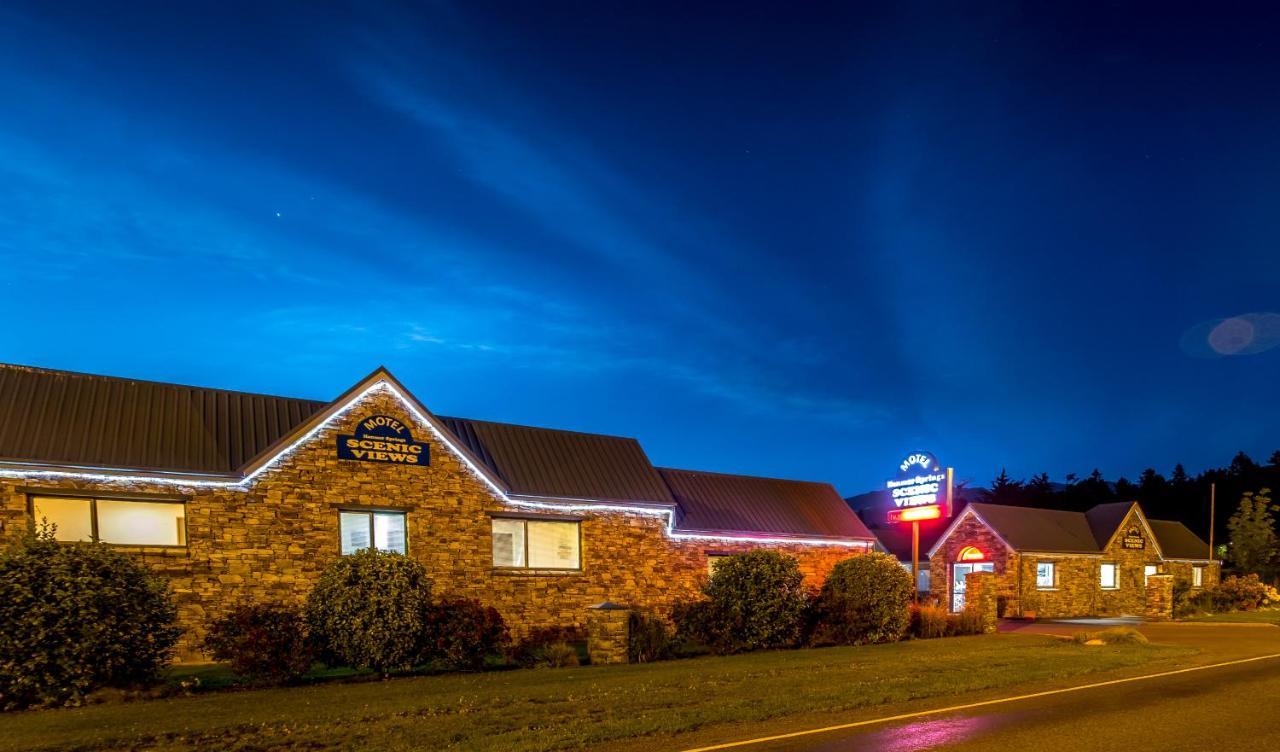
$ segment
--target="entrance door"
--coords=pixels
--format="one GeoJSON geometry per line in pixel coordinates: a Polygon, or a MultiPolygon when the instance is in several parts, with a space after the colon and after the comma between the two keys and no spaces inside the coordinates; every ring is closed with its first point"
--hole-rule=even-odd
{"type": "Polygon", "coordinates": [[[963,610],[965,602],[966,576],[972,572],[994,572],[993,563],[987,562],[985,563],[957,563],[953,565],[953,571],[951,601],[951,612],[958,612],[963,610]]]}

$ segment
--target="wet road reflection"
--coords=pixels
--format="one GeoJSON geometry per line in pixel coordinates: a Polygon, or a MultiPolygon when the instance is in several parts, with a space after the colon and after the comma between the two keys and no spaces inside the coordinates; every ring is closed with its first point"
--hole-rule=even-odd
{"type": "Polygon", "coordinates": [[[849,738],[834,740],[828,743],[805,747],[812,752],[918,752],[943,748],[948,745],[974,740],[978,736],[995,730],[1015,720],[1011,714],[995,716],[955,716],[917,721],[849,738]]]}

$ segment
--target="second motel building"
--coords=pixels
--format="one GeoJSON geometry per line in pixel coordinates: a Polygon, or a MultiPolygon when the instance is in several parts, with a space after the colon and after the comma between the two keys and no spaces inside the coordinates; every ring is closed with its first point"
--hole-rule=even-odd
{"type": "Polygon", "coordinates": [[[497,608],[517,635],[535,627],[583,625],[590,606],[607,600],[661,613],[697,595],[717,557],[764,547],[795,555],[809,587],[818,588],[835,562],[871,550],[875,539],[830,485],[655,467],[634,439],[437,416],[387,371],[380,368],[330,403],[14,366],[0,365],[0,542],[22,536],[33,519],[53,521],[59,540],[100,539],[168,576],[184,630],[178,657],[195,658],[209,623],[240,602],[302,601],[327,563],[367,546],[407,554],[425,565],[437,596],[472,597],[497,608]]]}

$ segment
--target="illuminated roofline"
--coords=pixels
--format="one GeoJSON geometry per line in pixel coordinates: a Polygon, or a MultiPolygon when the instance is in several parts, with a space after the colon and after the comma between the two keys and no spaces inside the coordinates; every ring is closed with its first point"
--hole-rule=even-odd
{"type": "Polygon", "coordinates": [[[622,504],[582,499],[511,494],[485,471],[416,405],[414,400],[392,383],[390,375],[384,373],[331,414],[240,478],[221,480],[148,474],[124,469],[111,473],[73,470],[0,469],[0,477],[29,478],[65,478],[127,484],[142,483],[203,488],[243,489],[260,475],[286,457],[337,419],[347,414],[368,395],[379,390],[387,390],[400,401],[419,422],[426,425],[435,437],[457,457],[506,504],[555,511],[608,511],[666,517],[665,532],[669,538],[680,540],[710,540],[765,544],[789,544],[815,546],[872,547],[872,541],[865,539],[831,539],[776,536],[706,531],[676,531],[675,526],[676,510],[674,504],[622,504]]]}

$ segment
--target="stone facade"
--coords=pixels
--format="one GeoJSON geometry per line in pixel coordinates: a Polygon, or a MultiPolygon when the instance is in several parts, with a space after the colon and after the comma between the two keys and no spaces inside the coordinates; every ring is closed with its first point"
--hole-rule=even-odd
{"type": "Polygon", "coordinates": [[[1192,582],[1192,566],[1204,566],[1202,588],[1217,584],[1221,566],[1217,563],[1163,560],[1135,507],[1119,527],[1119,532],[1100,553],[1072,554],[1013,550],[993,531],[972,515],[966,516],[947,537],[942,540],[931,558],[931,594],[944,605],[950,604],[952,570],[962,550],[972,546],[987,554],[983,561],[993,563],[1001,616],[1048,618],[1097,616],[1143,615],[1149,610],[1145,567],[1155,565],[1157,574],[1168,574],[1171,588],[1173,581],[1192,582]],[[1040,563],[1053,563],[1055,579],[1053,587],[1037,587],[1037,568],[1040,563]],[[1101,566],[1114,563],[1117,567],[1117,588],[1101,588],[1101,566]],[[1133,540],[1127,547],[1125,531],[1135,526],[1139,529],[1140,549],[1133,540]]]}
{"type": "MultiPolygon", "coordinates": [[[[581,569],[569,571],[499,569],[492,565],[491,514],[537,517],[538,512],[506,502],[464,463],[427,425],[412,416],[399,399],[384,391],[375,391],[241,487],[180,486],[123,480],[97,481],[39,478],[0,478],[0,538],[15,538],[27,527],[29,495],[43,492],[177,496],[186,500],[187,546],[178,548],[120,547],[170,579],[184,630],[178,656],[197,660],[207,625],[239,602],[283,601],[300,604],[325,566],[339,556],[339,509],[381,509],[406,511],[408,554],[423,563],[432,578],[436,595],[475,598],[499,610],[517,637],[536,627],[584,626],[588,606],[608,600],[666,615],[676,603],[696,598],[708,572],[708,553],[736,553],[764,546],[750,542],[671,538],[665,515],[586,509],[571,512],[581,523],[581,569]],[[430,464],[413,466],[337,459],[336,434],[350,434],[360,418],[381,414],[393,416],[411,427],[414,437],[429,444],[430,464]]],[[[834,563],[862,552],[862,548],[838,545],[771,544],[766,547],[797,556],[808,586],[817,589],[834,563]]]]}
{"type": "Polygon", "coordinates": [[[998,618],[998,586],[996,575],[992,572],[971,572],[966,577],[966,609],[971,609],[982,615],[983,629],[985,633],[993,633],[997,630],[998,618]]]}
{"type": "Polygon", "coordinates": [[[1157,574],[1149,577],[1147,582],[1145,610],[1143,615],[1149,620],[1170,620],[1173,615],[1173,576],[1166,574],[1157,574]]]}

